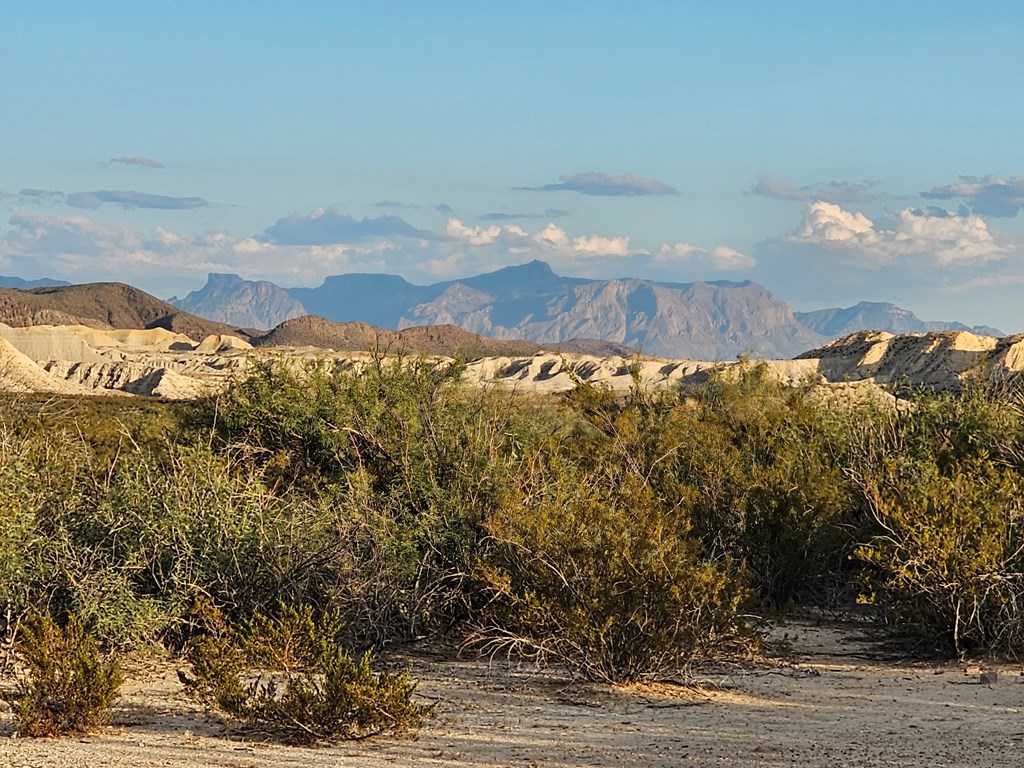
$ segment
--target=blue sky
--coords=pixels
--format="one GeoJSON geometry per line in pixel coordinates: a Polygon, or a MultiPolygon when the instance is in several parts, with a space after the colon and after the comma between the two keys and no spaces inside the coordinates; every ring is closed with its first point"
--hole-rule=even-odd
{"type": "Polygon", "coordinates": [[[199,287],[208,271],[230,271],[287,285],[317,285],[327,275],[350,271],[393,271],[419,283],[450,278],[541,257],[563,274],[684,280],[755,279],[802,310],[871,300],[896,302],[924,316],[1024,330],[1024,149],[1023,9],[1005,3],[561,3],[99,2],[44,2],[0,5],[0,105],[0,274],[85,280],[125,280],[164,297],[199,287]]]}

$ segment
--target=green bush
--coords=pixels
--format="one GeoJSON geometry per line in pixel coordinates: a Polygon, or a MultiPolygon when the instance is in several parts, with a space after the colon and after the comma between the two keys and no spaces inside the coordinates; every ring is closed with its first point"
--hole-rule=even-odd
{"type": "Polygon", "coordinates": [[[104,661],[93,640],[85,634],[80,623],[72,616],[63,628],[57,626],[49,616],[33,612],[28,615],[17,638],[16,649],[19,660],[24,669],[24,676],[15,689],[2,692],[3,699],[9,703],[20,725],[21,734],[38,737],[84,733],[104,723],[122,680],[121,671],[116,661],[104,661]]]}
{"type": "Polygon", "coordinates": [[[516,483],[517,464],[530,445],[535,427],[532,411],[503,394],[479,392],[460,385],[458,367],[442,367],[424,361],[372,359],[362,373],[311,368],[297,371],[276,363],[260,366],[221,399],[209,421],[216,420],[221,450],[263,473],[267,486],[282,498],[314,497],[332,510],[333,530],[339,549],[333,563],[339,572],[338,587],[332,594],[332,605],[342,612],[351,640],[366,645],[446,630],[466,619],[469,609],[466,579],[480,533],[479,521],[493,508],[502,489],[516,483]]]}
{"type": "Polygon", "coordinates": [[[276,735],[289,741],[304,742],[339,739],[359,739],[385,732],[418,729],[433,709],[413,702],[416,685],[407,672],[373,671],[374,655],[368,651],[355,660],[339,642],[341,623],[336,615],[315,621],[310,606],[294,609],[281,605],[276,618],[258,616],[240,633],[232,632],[220,618],[208,623],[209,633],[194,640],[187,655],[192,665],[192,676],[183,676],[187,691],[199,701],[250,728],[276,735]]]}
{"type": "Polygon", "coordinates": [[[853,555],[862,565],[863,601],[876,605],[909,636],[938,650],[959,653],[991,651],[1019,654],[1024,646],[1024,460],[1024,421],[1019,394],[1012,389],[971,386],[964,393],[917,397],[913,410],[893,419],[868,440],[854,473],[872,528],[853,555]]]}
{"type": "Polygon", "coordinates": [[[673,477],[693,500],[695,529],[704,542],[709,556],[728,555],[747,564],[762,606],[779,609],[796,600],[826,603],[842,591],[847,555],[854,542],[850,516],[854,492],[843,469],[854,421],[875,418],[868,407],[855,414],[842,410],[829,411],[813,400],[806,388],[788,386],[772,379],[763,365],[741,364],[742,369],[713,375],[707,384],[681,393],[690,406],[677,412],[663,428],[681,443],[672,466],[673,477]]]}
{"type": "Polygon", "coordinates": [[[701,557],[701,543],[690,533],[689,510],[683,505],[666,504],[639,478],[628,474],[614,480],[568,465],[557,453],[535,464],[535,472],[485,524],[487,532],[476,568],[481,604],[475,642],[485,649],[560,661],[589,679],[616,682],[635,680],[644,676],[676,673],[691,662],[724,652],[751,649],[758,639],[738,610],[750,595],[745,569],[730,560],[711,561],[701,557]]]}
{"type": "Polygon", "coordinates": [[[702,557],[715,562],[726,558],[745,564],[762,606],[780,608],[796,599],[824,602],[835,599],[848,572],[846,556],[854,544],[850,515],[854,493],[842,467],[854,418],[843,412],[829,412],[813,401],[805,389],[789,387],[771,378],[764,365],[745,365],[712,374],[707,382],[674,392],[652,393],[637,389],[624,398],[583,385],[569,397],[576,427],[561,450],[605,477],[614,466],[643,483],[667,503],[686,507],[693,534],[702,542],[702,557]]]}
{"type": "Polygon", "coordinates": [[[915,637],[960,654],[984,650],[1019,653],[1024,646],[1024,507],[1020,474],[987,462],[970,461],[945,476],[929,466],[909,471],[907,467],[890,466],[881,480],[866,480],[864,488],[881,532],[855,551],[856,558],[865,564],[864,579],[869,591],[863,600],[881,606],[906,631],[915,637]]]}

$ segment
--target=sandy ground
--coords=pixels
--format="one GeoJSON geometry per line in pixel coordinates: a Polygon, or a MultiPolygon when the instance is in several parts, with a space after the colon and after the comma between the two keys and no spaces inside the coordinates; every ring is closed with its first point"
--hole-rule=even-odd
{"type": "Polygon", "coordinates": [[[132,669],[112,725],[90,737],[61,740],[17,739],[10,711],[0,712],[0,766],[219,766],[235,768],[262,766],[620,766],[829,766],[1021,766],[1024,762],[1024,681],[1020,665],[985,665],[999,673],[996,684],[981,684],[976,664],[900,661],[866,638],[855,624],[790,624],[774,632],[788,635],[792,650],[784,659],[751,667],[732,666],[696,671],[701,688],[666,683],[621,689],[577,683],[560,674],[423,653],[412,657],[423,698],[437,703],[437,716],[416,736],[312,748],[285,747],[231,732],[184,700],[173,665],[132,669]]]}

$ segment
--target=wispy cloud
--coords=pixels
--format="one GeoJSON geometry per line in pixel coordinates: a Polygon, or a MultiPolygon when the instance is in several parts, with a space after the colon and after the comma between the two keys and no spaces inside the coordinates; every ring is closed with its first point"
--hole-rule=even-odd
{"type": "Polygon", "coordinates": [[[374,203],[373,205],[378,208],[395,209],[416,209],[420,207],[416,205],[393,200],[384,200],[374,203]]]}
{"type": "Polygon", "coordinates": [[[416,228],[400,217],[386,215],[358,220],[333,208],[317,209],[306,215],[294,215],[280,219],[264,231],[263,237],[270,242],[282,245],[321,245],[357,241],[373,238],[403,237],[433,240],[437,236],[429,231],[416,228]]]}
{"type": "Polygon", "coordinates": [[[523,213],[491,212],[480,215],[479,220],[485,222],[497,222],[530,219],[550,219],[562,217],[568,215],[568,211],[558,209],[548,208],[542,213],[523,213]]]}
{"type": "Polygon", "coordinates": [[[22,203],[41,205],[54,205],[63,203],[65,199],[64,193],[57,190],[51,190],[31,188],[24,188],[19,191],[18,196],[22,203]]]}
{"type": "Polygon", "coordinates": [[[876,197],[872,190],[879,182],[871,180],[865,180],[857,182],[851,181],[834,181],[812,185],[804,188],[813,199],[839,204],[860,203],[868,202],[876,197]]]}
{"type": "Polygon", "coordinates": [[[434,208],[437,211],[446,214],[450,214],[454,213],[454,209],[449,205],[445,203],[440,203],[434,206],[434,208]]]}
{"type": "Polygon", "coordinates": [[[1024,206],[1024,175],[1005,178],[992,175],[982,177],[972,176],[961,176],[958,183],[934,187],[930,190],[921,193],[922,198],[943,200],[960,199],[976,214],[995,217],[1014,217],[1024,206]]]}
{"type": "Polygon", "coordinates": [[[111,158],[107,164],[120,164],[143,167],[153,169],[164,169],[165,165],[161,161],[146,157],[131,157],[124,156],[116,158],[111,158]]]}
{"type": "Polygon", "coordinates": [[[517,187],[521,190],[544,191],[570,191],[593,196],[636,196],[659,195],[679,195],[678,190],[656,179],[629,173],[619,176],[613,176],[603,172],[588,172],[578,174],[561,176],[558,182],[535,187],[517,187]]]}
{"type": "Polygon", "coordinates": [[[790,184],[766,174],[758,175],[758,181],[744,192],[744,194],[783,200],[806,201],[807,197],[805,192],[790,184]]]}
{"type": "Polygon", "coordinates": [[[208,206],[208,201],[200,197],[176,197],[131,191],[104,190],[70,193],[65,196],[66,205],[84,209],[95,209],[104,204],[113,204],[128,209],[142,208],[147,209],[182,210],[200,208],[208,206]]]}
{"type": "Polygon", "coordinates": [[[757,182],[747,189],[743,194],[782,200],[809,202],[818,200],[833,203],[859,203],[868,202],[876,197],[872,190],[879,183],[873,180],[851,181],[835,180],[797,187],[789,183],[766,174],[758,176],[757,182]]]}

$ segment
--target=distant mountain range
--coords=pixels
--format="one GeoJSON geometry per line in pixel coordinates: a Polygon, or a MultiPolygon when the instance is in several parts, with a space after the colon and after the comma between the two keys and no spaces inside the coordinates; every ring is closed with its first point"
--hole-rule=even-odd
{"type": "Polygon", "coordinates": [[[205,287],[171,303],[188,312],[235,326],[270,328],[304,315],[317,315],[336,322],[361,322],[393,330],[426,325],[453,325],[475,334],[504,340],[521,339],[550,345],[580,337],[605,340],[666,357],[727,360],[747,351],[774,358],[790,357],[835,338],[866,329],[897,333],[942,330],[968,330],[985,335],[1004,335],[989,327],[970,328],[960,323],[922,321],[911,312],[891,304],[863,302],[852,307],[796,312],[781,299],[754,282],[665,283],[631,278],[602,280],[558,276],[545,262],[535,261],[464,279],[419,286],[391,274],[348,274],[329,276],[320,287],[286,289],[269,282],[248,281],[231,274],[211,274],[205,287]]]}
{"type": "Polygon", "coordinates": [[[201,340],[205,335],[233,334],[258,344],[314,345],[350,350],[370,342],[412,349],[452,349],[517,355],[530,348],[627,355],[632,348],[661,357],[728,360],[748,351],[769,358],[788,358],[863,329],[896,333],[965,330],[984,335],[1003,336],[999,330],[953,322],[922,321],[909,311],[891,304],[864,302],[851,307],[798,312],[762,286],[749,282],[663,283],[630,278],[602,280],[558,276],[544,262],[536,261],[464,279],[419,286],[391,274],[347,274],[328,277],[320,287],[285,289],[270,282],[245,280],[233,274],[210,274],[206,286],[182,298],[164,302],[131,286],[115,283],[69,285],[56,280],[30,281],[0,277],[0,297],[0,322],[12,325],[51,324],[130,328],[166,328],[201,340]],[[415,327],[416,333],[393,334],[415,327]]]}
{"type": "Polygon", "coordinates": [[[967,330],[979,335],[1005,336],[1000,330],[987,326],[968,326],[958,322],[923,321],[912,312],[890,303],[865,302],[846,308],[830,308],[807,312],[794,312],[796,319],[802,324],[814,331],[832,339],[841,337],[863,330],[878,330],[896,334],[954,330],[967,330]]]}
{"type": "Polygon", "coordinates": [[[31,280],[26,280],[21,278],[0,276],[0,288],[33,289],[31,288],[66,285],[70,285],[68,282],[46,278],[31,280]]]}
{"type": "MultiPolygon", "coordinates": [[[[96,329],[163,329],[187,336],[198,342],[210,336],[235,336],[259,346],[319,347],[343,351],[378,350],[391,353],[420,354],[475,357],[484,356],[531,357],[543,347],[549,352],[628,357],[635,352],[631,348],[608,341],[582,338],[546,345],[523,340],[499,340],[465,331],[450,324],[408,328],[398,331],[378,328],[361,322],[340,323],[304,314],[280,323],[269,332],[209,320],[187,312],[129,285],[118,283],[95,283],[75,285],[64,284],[32,288],[0,288],[0,324],[16,327],[48,325],[61,326],[84,326],[96,329]]],[[[238,295],[266,296],[277,286],[248,283],[238,295]]],[[[227,299],[234,300],[229,293],[223,293],[227,299]]]]}

